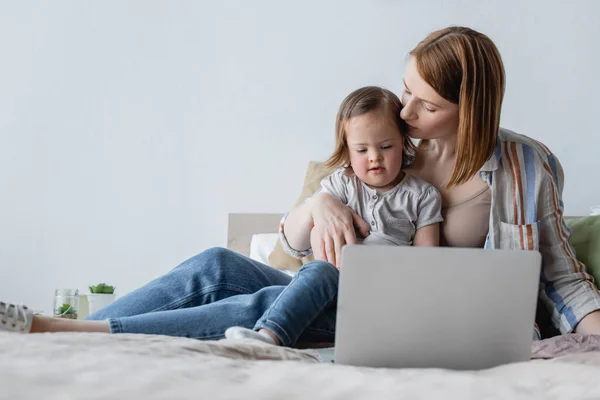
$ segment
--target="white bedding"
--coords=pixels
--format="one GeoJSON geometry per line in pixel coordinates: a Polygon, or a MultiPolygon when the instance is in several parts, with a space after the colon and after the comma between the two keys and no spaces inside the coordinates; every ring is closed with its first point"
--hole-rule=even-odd
{"type": "MultiPolygon", "coordinates": [[[[269,265],[269,256],[274,249],[276,244],[279,239],[279,233],[263,233],[261,234],[256,234],[252,235],[250,247],[250,251],[249,258],[260,262],[266,265],[269,265]]],[[[291,276],[295,275],[296,271],[280,270],[283,272],[291,276]]]]}
{"type": "Polygon", "coordinates": [[[444,370],[399,370],[360,368],[319,363],[316,352],[281,348],[250,341],[221,341],[205,342],[189,339],[159,336],[74,333],[24,335],[0,333],[0,399],[127,399],[132,398],[155,399],[320,399],[439,398],[512,399],[537,398],[541,399],[600,398],[600,338],[586,339],[561,339],[557,342],[544,341],[535,345],[534,353],[542,357],[552,354],[573,353],[553,360],[535,360],[481,371],[459,372],[444,370]],[[580,353],[572,352],[596,350],[580,353]]]}
{"type": "Polygon", "coordinates": [[[269,265],[268,258],[271,253],[274,249],[279,238],[278,233],[263,233],[261,234],[256,234],[252,235],[250,247],[250,252],[249,257],[254,260],[258,261],[264,264],[269,265]]]}

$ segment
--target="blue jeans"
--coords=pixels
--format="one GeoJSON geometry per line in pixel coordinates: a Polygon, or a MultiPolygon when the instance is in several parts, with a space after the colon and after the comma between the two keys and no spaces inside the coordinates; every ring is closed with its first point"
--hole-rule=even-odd
{"type": "Polygon", "coordinates": [[[339,272],[332,264],[322,261],[313,261],[304,265],[293,278],[289,285],[285,287],[255,325],[253,330],[267,329],[276,334],[282,345],[287,346],[293,345],[314,320],[324,313],[329,316],[332,324],[327,330],[333,334],[335,330],[336,303],[338,288],[339,272]]]}
{"type": "Polygon", "coordinates": [[[111,305],[85,318],[89,320],[108,320],[112,333],[129,333],[158,334],[209,340],[224,338],[224,330],[232,326],[240,326],[252,329],[266,328],[277,334],[284,345],[293,345],[296,341],[307,342],[332,342],[334,338],[336,309],[335,298],[337,291],[337,270],[328,263],[317,261],[305,265],[294,279],[282,272],[226,249],[212,248],[184,262],[165,275],[118,299],[111,305]],[[322,282],[316,286],[310,282],[322,282]]]}

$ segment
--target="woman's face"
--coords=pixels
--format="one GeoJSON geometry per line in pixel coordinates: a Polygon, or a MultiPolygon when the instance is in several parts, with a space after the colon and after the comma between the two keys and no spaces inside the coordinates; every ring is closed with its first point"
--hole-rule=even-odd
{"type": "Polygon", "coordinates": [[[458,105],[450,102],[441,97],[433,88],[422,79],[418,72],[414,58],[410,58],[408,62],[404,77],[404,89],[402,95],[402,100],[403,108],[399,116],[408,124],[409,129],[408,134],[412,137],[418,139],[433,139],[450,137],[457,134],[459,119],[459,112],[458,105]]]}

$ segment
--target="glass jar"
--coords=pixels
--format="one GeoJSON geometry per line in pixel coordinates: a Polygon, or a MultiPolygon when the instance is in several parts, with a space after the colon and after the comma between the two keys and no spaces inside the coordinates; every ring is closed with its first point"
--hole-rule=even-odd
{"type": "Polygon", "coordinates": [[[79,293],[77,289],[56,289],[55,291],[53,307],[53,316],[56,317],[70,319],[78,319],[79,299],[79,293]]]}

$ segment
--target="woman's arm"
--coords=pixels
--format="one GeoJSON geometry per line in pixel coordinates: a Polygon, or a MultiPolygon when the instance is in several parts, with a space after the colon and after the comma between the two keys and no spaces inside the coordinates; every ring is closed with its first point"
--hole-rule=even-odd
{"type": "Polygon", "coordinates": [[[600,334],[600,311],[593,311],[582,319],[576,327],[576,333],[585,334],[600,334]]]}
{"type": "Polygon", "coordinates": [[[413,242],[413,246],[439,246],[440,224],[439,223],[435,223],[423,227],[417,230],[414,237],[413,242]]]}
{"type": "Polygon", "coordinates": [[[569,333],[575,330],[581,333],[591,333],[600,334],[600,301],[600,293],[593,281],[592,277],[586,270],[584,265],[576,259],[575,251],[569,240],[569,232],[564,221],[562,198],[563,172],[558,160],[553,154],[549,154],[547,159],[541,166],[542,172],[537,201],[539,221],[539,250],[542,255],[543,265],[540,284],[540,297],[544,302],[551,313],[554,324],[559,328],[562,333],[569,333]]]}
{"type": "Polygon", "coordinates": [[[319,194],[314,197],[310,198],[292,210],[286,217],[283,232],[289,246],[300,251],[310,249],[310,234],[314,225],[313,221],[312,210],[314,204],[318,197],[324,194],[319,194]]]}
{"type": "Polygon", "coordinates": [[[355,226],[365,238],[369,233],[371,227],[350,208],[328,193],[319,193],[292,211],[284,221],[283,232],[284,238],[291,248],[304,250],[311,248],[316,259],[327,261],[339,267],[342,246],[347,243],[352,244],[356,243],[355,226]]]}
{"type": "Polygon", "coordinates": [[[351,244],[356,243],[355,227],[359,230],[360,234],[366,237],[370,230],[369,225],[346,205],[348,201],[347,196],[349,186],[355,184],[345,173],[345,169],[339,169],[321,180],[321,189],[311,198],[293,210],[282,222],[280,230],[282,244],[291,254],[297,257],[304,257],[312,252],[316,259],[325,260],[339,267],[342,246],[347,243],[351,244]]]}

